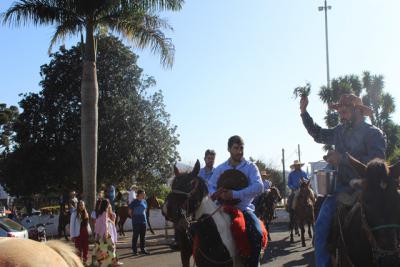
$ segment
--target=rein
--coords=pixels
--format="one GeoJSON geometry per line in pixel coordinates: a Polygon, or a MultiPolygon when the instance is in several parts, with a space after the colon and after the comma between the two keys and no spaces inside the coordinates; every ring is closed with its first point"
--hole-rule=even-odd
{"type": "MultiPolygon", "coordinates": [[[[193,238],[189,230],[191,226],[195,224],[199,224],[205,221],[210,218],[215,214],[222,209],[222,205],[218,206],[212,213],[208,214],[204,217],[200,218],[197,220],[190,220],[189,217],[190,217],[189,210],[189,200],[192,195],[192,192],[188,193],[183,191],[177,190],[172,190],[171,193],[177,194],[184,195],[187,197],[186,202],[185,200],[186,208],[185,212],[181,213],[185,220],[186,224],[186,233],[191,241],[193,238]]],[[[213,264],[218,265],[224,265],[233,261],[233,258],[229,258],[228,260],[222,261],[218,261],[214,260],[209,257],[202,251],[200,247],[199,247],[195,250],[200,252],[200,253],[205,259],[213,264]]]]}
{"type": "Polygon", "coordinates": [[[396,228],[400,228],[400,225],[396,224],[379,225],[372,228],[369,226],[367,221],[364,209],[364,205],[360,202],[361,212],[361,217],[362,227],[366,233],[368,241],[372,247],[372,251],[373,257],[374,262],[378,262],[378,259],[388,256],[400,256],[400,248],[389,250],[381,249],[377,243],[375,238],[373,234],[373,231],[375,231],[383,229],[396,228]]]}

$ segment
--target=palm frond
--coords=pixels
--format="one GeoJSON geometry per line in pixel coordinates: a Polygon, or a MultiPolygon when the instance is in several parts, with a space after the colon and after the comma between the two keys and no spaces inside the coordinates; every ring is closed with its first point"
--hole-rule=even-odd
{"type": "Polygon", "coordinates": [[[154,11],[164,11],[168,10],[173,11],[179,11],[182,7],[184,3],[184,0],[138,0],[140,1],[135,1],[133,2],[138,2],[140,6],[144,8],[145,10],[154,11]]]}
{"type": "Polygon", "coordinates": [[[74,35],[78,33],[83,31],[83,27],[84,25],[79,20],[73,21],[67,20],[69,21],[64,21],[63,24],[57,26],[54,34],[50,42],[50,47],[49,45],[48,53],[50,54],[53,47],[56,43],[60,41],[64,42],[65,38],[70,35],[74,35]]]}
{"type": "Polygon", "coordinates": [[[113,31],[120,33],[127,39],[133,42],[138,47],[142,49],[148,47],[149,47],[153,53],[159,53],[161,57],[161,64],[166,67],[171,67],[173,63],[175,50],[170,38],[165,37],[164,33],[160,30],[164,29],[173,30],[166,20],[161,19],[157,16],[148,14],[143,11],[141,12],[136,12],[135,14],[127,13],[123,15],[119,14],[105,16],[98,21],[99,24],[110,27],[109,28],[113,31]]]}
{"type": "Polygon", "coordinates": [[[68,0],[21,0],[13,4],[6,12],[1,15],[2,21],[3,19],[3,24],[7,24],[17,26],[21,25],[26,25],[29,23],[33,23],[33,25],[43,25],[59,23],[63,21],[68,18],[73,18],[78,16],[73,11],[73,9],[69,9],[67,4],[68,0]]]}

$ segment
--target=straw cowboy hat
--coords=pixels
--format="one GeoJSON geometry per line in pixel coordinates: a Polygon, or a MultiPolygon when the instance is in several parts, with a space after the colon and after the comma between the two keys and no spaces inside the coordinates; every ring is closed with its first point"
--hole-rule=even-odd
{"type": "Polygon", "coordinates": [[[344,106],[358,108],[362,111],[364,116],[367,116],[372,117],[373,115],[373,110],[369,107],[363,104],[361,98],[353,94],[342,94],[340,98],[338,103],[334,103],[329,105],[329,108],[332,109],[338,110],[339,108],[344,106]]]}
{"type": "Polygon", "coordinates": [[[289,168],[294,168],[296,166],[300,166],[300,167],[304,165],[304,163],[302,163],[298,160],[294,160],[293,164],[289,166],[291,167],[289,168]]]}

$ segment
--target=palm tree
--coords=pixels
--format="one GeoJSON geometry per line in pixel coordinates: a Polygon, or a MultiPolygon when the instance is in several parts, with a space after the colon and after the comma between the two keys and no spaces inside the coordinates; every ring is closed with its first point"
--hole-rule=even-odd
{"type": "Polygon", "coordinates": [[[162,30],[172,30],[169,24],[155,13],[168,10],[177,11],[182,8],[184,0],[18,0],[1,16],[4,24],[19,26],[31,23],[35,25],[54,25],[56,30],[51,40],[50,49],[58,41],[73,35],[80,35],[83,41],[83,34],[86,33],[84,45],[83,72],[81,86],[81,144],[83,193],[88,207],[94,209],[96,190],[97,153],[98,111],[98,88],[96,62],[96,46],[95,33],[101,29],[106,29],[113,33],[121,35],[135,44],[139,48],[150,47],[153,53],[161,53],[161,64],[166,67],[172,67],[174,56],[174,47],[170,39],[166,38],[162,30]]]}

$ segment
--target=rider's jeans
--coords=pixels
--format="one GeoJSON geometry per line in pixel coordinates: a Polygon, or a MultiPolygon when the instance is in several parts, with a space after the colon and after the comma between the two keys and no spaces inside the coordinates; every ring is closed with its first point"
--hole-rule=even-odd
{"type": "Polygon", "coordinates": [[[331,225],[332,225],[333,217],[335,213],[336,207],[336,196],[328,196],[324,201],[321,207],[315,226],[315,250],[316,266],[321,267],[330,266],[330,254],[327,249],[327,241],[331,225]]]}
{"type": "Polygon", "coordinates": [[[251,250],[251,255],[247,260],[246,258],[245,265],[247,267],[255,267],[259,266],[261,248],[262,244],[262,240],[263,236],[261,227],[259,219],[256,216],[252,211],[243,211],[243,214],[245,219],[246,227],[246,231],[250,242],[251,250]]]}
{"type": "MultiPolygon", "coordinates": [[[[331,256],[327,248],[327,243],[328,237],[335,213],[337,204],[336,199],[336,193],[335,195],[327,197],[324,201],[321,207],[315,226],[315,251],[316,267],[323,267],[330,266],[330,260],[331,256]]],[[[348,188],[337,185],[336,192],[341,192],[346,190],[348,188]]]]}

